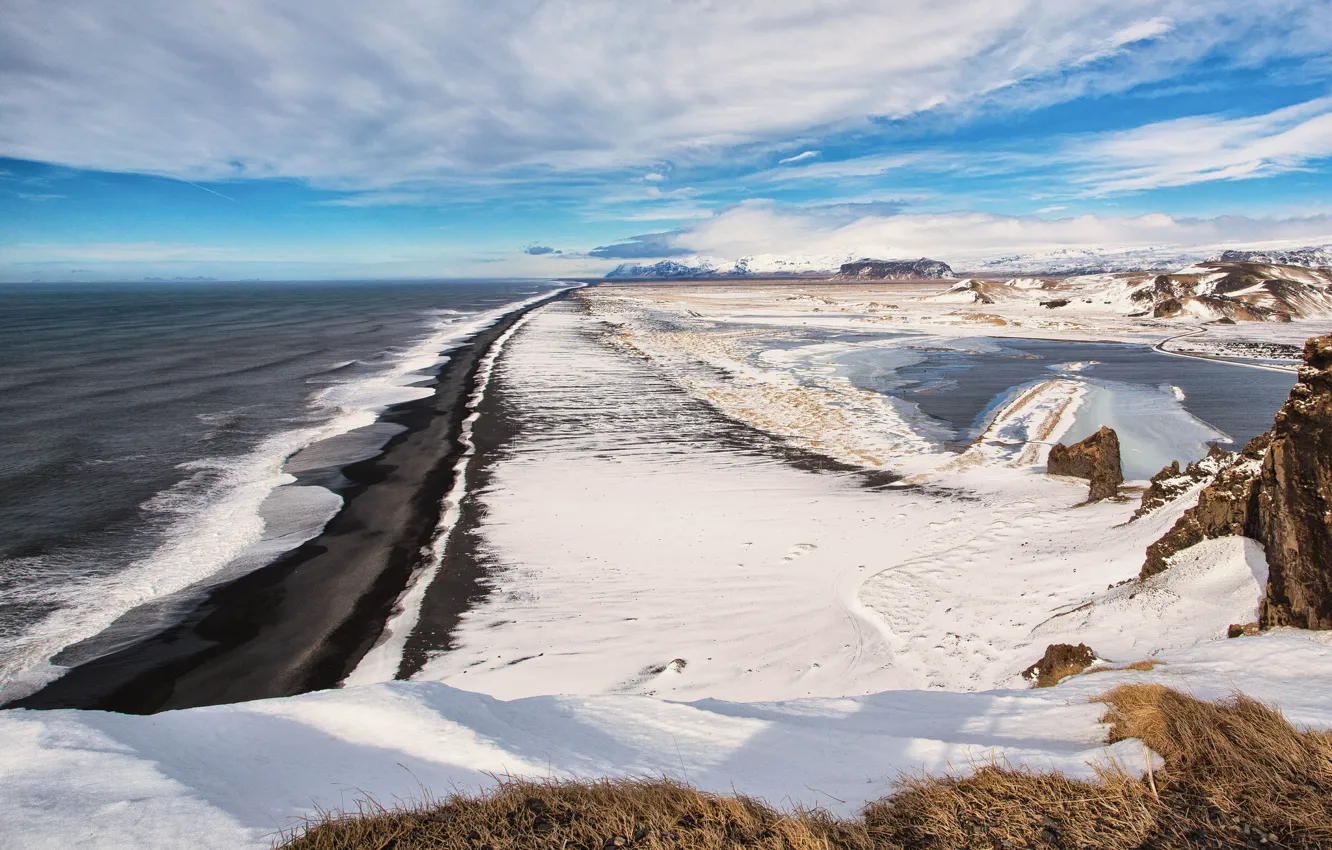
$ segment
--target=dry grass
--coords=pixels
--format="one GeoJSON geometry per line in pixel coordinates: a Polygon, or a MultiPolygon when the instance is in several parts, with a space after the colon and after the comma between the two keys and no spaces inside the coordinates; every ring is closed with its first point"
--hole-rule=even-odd
{"type": "Polygon", "coordinates": [[[1103,694],[1112,741],[1139,737],[1166,762],[1145,781],[1134,765],[1102,770],[1094,782],[990,764],[962,777],[906,778],[897,793],[868,805],[858,819],[839,819],[819,810],[780,812],[761,802],[738,796],[713,795],[664,780],[607,780],[580,783],[507,781],[481,796],[458,795],[409,809],[384,810],[370,805],[354,815],[328,814],[286,835],[280,846],[289,850],[422,850],[439,847],[454,850],[618,850],[776,848],[798,850],[947,850],[951,848],[1104,848],[1108,850],[1257,847],[1310,849],[1332,847],[1332,735],[1295,730],[1276,710],[1242,696],[1216,703],[1200,701],[1158,685],[1127,684],[1103,694]]]}
{"type": "Polygon", "coordinates": [[[283,846],[303,850],[455,848],[459,850],[542,848],[569,850],[599,850],[617,848],[754,848],[828,850],[872,850],[864,825],[840,820],[816,810],[781,814],[760,802],[740,796],[713,795],[667,780],[603,780],[591,782],[539,782],[508,780],[482,796],[455,795],[444,801],[406,810],[328,816],[297,830],[283,846]]]}
{"type": "Polygon", "coordinates": [[[1053,687],[1065,678],[1085,672],[1092,672],[1085,663],[1072,662],[1055,667],[1039,676],[1032,685],[1033,688],[1053,687]]]}
{"type": "Polygon", "coordinates": [[[1072,780],[1060,774],[987,766],[965,777],[925,778],[905,781],[898,793],[865,807],[864,820],[877,848],[996,848],[1055,847],[1136,848],[1157,830],[1153,799],[1146,784],[1122,772],[1106,769],[1095,782],[1072,780]]]}
{"type": "Polygon", "coordinates": [[[1111,723],[1111,740],[1138,738],[1164,759],[1167,768],[1155,778],[1174,817],[1167,825],[1169,833],[1215,834],[1243,845],[1258,833],[1270,844],[1304,848],[1332,848],[1332,734],[1296,730],[1274,709],[1241,694],[1217,703],[1201,701],[1159,685],[1119,685],[1100,698],[1110,707],[1104,720],[1111,723]]]}
{"type": "Polygon", "coordinates": [[[1081,672],[1086,674],[1121,671],[1135,671],[1146,672],[1166,663],[1157,659],[1145,659],[1121,665],[1113,665],[1090,667],[1081,672]]]}

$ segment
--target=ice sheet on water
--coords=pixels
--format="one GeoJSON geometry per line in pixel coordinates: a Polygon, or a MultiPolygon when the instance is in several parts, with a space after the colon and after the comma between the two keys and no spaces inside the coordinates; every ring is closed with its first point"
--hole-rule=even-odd
{"type": "Polygon", "coordinates": [[[1205,454],[1211,441],[1229,442],[1229,437],[1188,412],[1171,385],[1152,387],[1105,380],[1089,381],[1086,396],[1069,431],[1064,435],[1063,442],[1070,443],[1085,438],[1105,425],[1116,430],[1121,446],[1121,461],[1125,477],[1130,480],[1147,479],[1175,459],[1183,463],[1197,459],[1205,454]]]}

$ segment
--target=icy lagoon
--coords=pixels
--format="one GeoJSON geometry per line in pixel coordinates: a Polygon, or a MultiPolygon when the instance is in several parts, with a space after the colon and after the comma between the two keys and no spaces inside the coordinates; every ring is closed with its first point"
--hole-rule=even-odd
{"type": "Polygon", "coordinates": [[[978,337],[947,339],[911,333],[873,334],[810,331],[800,339],[752,345],[756,361],[790,370],[801,382],[843,380],[856,389],[889,396],[897,410],[924,438],[959,449],[981,436],[994,412],[1035,384],[1061,376],[1084,384],[1084,398],[1062,440],[1076,442],[1106,424],[1118,432],[1123,448],[1123,465],[1127,479],[1146,479],[1173,460],[1184,462],[1202,457],[1211,442],[1240,445],[1268,428],[1295,380],[1293,373],[1166,355],[1144,345],[1072,341],[978,337]]]}

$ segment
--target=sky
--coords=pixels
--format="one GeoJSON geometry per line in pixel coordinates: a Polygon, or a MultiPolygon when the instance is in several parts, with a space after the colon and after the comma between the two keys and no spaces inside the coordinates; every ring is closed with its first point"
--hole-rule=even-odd
{"type": "Polygon", "coordinates": [[[761,255],[936,257],[960,267],[992,257],[1067,249],[1326,244],[1332,233],[1332,0],[972,0],[594,2],[413,0],[301,3],[248,0],[0,0],[0,281],[206,276],[227,279],[567,276],[602,274],[622,262],[761,255]]]}

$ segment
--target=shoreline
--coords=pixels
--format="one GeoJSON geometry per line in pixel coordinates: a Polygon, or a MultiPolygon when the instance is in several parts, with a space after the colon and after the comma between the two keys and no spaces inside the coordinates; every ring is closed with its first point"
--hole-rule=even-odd
{"type": "Polygon", "coordinates": [[[429,553],[464,447],[459,441],[482,361],[495,342],[525,316],[573,291],[568,289],[506,315],[451,349],[432,383],[433,395],[392,407],[376,421],[404,426],[375,456],[340,468],[347,483],[337,491],[345,503],[318,535],[257,570],[211,589],[179,622],[152,636],[73,668],[35,692],[10,703],[5,708],[106,710],[134,714],[293,695],[338,686],[377,642],[400,597],[429,553]]]}
{"type": "Polygon", "coordinates": [[[1232,365],[1254,368],[1285,373],[1289,374],[1297,371],[1297,364],[1287,367],[1279,365],[1243,361],[1219,355],[1186,352],[1173,350],[1165,346],[1176,340],[1208,334],[1208,329],[1202,326],[1198,326],[1190,330],[1171,336],[1156,343],[1152,348],[1159,353],[1171,356],[1185,357],[1207,361],[1225,363],[1232,365]]]}

